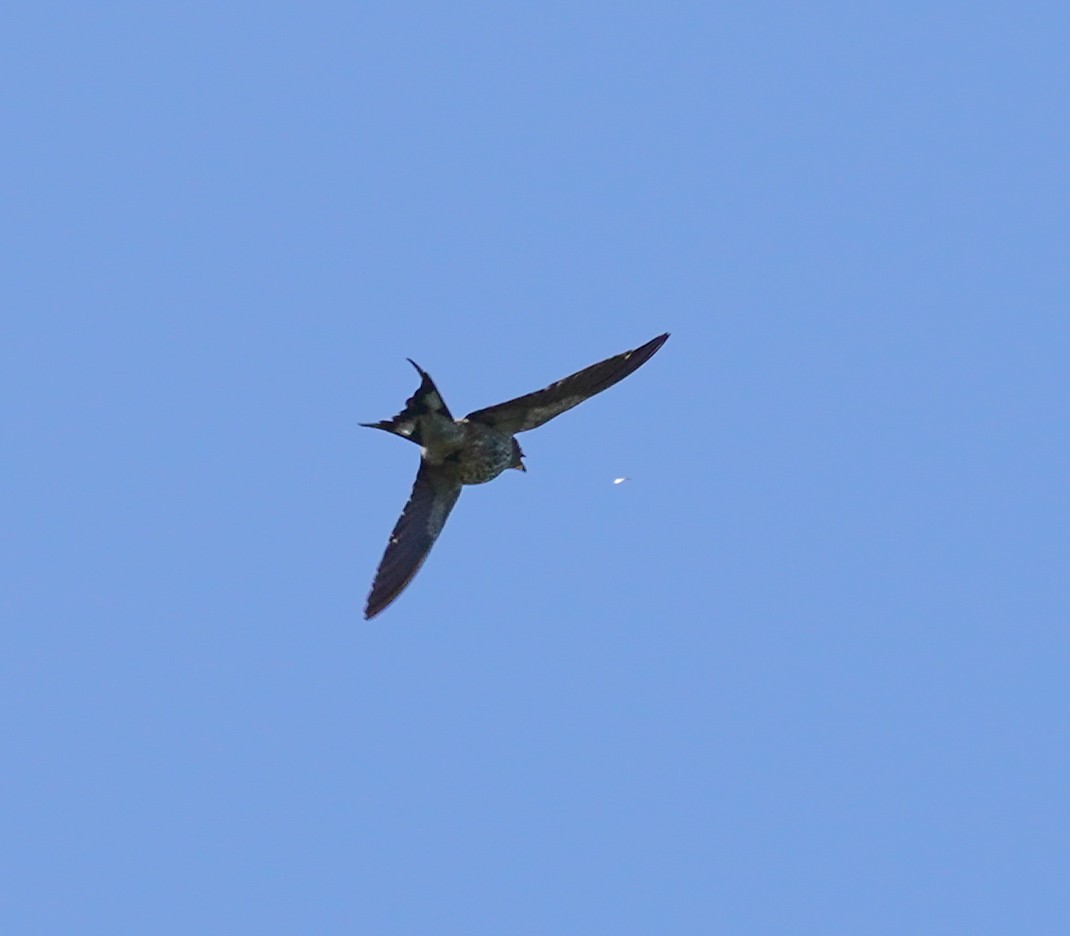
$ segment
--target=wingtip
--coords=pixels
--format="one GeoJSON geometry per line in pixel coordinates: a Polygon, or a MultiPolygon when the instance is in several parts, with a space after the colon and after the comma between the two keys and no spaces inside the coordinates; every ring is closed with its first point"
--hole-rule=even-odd
{"type": "Polygon", "coordinates": [[[661,348],[670,336],[670,333],[666,332],[651,339],[633,350],[637,352],[642,351],[647,352],[651,355],[661,348]]]}
{"type": "Polygon", "coordinates": [[[371,594],[369,594],[363,612],[363,619],[368,622],[383,611],[389,602],[373,605],[371,599],[371,594]]]}
{"type": "Polygon", "coordinates": [[[642,345],[636,348],[632,353],[641,355],[644,361],[648,359],[659,350],[670,337],[670,333],[665,332],[642,345]]]}

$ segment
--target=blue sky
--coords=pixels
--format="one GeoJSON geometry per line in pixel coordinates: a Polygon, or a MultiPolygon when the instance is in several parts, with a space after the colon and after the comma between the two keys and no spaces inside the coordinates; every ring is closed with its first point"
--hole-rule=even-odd
{"type": "Polygon", "coordinates": [[[1070,913],[1068,799],[1068,228],[1067,14],[1062,3],[15,4],[4,23],[0,379],[3,392],[2,727],[0,922],[9,933],[385,934],[1064,933],[1070,913]],[[427,368],[456,414],[526,392],[665,331],[671,341],[636,375],[523,439],[529,469],[465,491],[425,569],[398,602],[369,624],[359,612],[418,463],[416,448],[356,424],[393,415],[417,385],[405,356],[427,368]]]}

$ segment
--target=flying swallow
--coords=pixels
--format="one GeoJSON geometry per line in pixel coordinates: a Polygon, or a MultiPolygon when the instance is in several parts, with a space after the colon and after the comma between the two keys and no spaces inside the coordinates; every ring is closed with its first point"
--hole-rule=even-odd
{"type": "Polygon", "coordinates": [[[455,421],[430,376],[409,358],[422,381],[402,411],[391,419],[360,425],[380,429],[413,441],[421,447],[421,462],[410,497],[392,532],[367,599],[364,618],[371,619],[395,600],[417,573],[439,535],[460,494],[463,485],[487,483],[509,468],[526,471],[515,434],[533,429],[624,379],[648,361],[670,337],[667,332],[639,347],[590,366],[537,391],[472,413],[455,421]]]}

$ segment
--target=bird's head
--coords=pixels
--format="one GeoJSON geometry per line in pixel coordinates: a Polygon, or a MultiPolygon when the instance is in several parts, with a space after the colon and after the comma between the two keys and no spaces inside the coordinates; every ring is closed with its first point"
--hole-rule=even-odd
{"type": "Polygon", "coordinates": [[[512,442],[512,457],[509,467],[515,469],[526,472],[526,468],[522,461],[523,453],[517,440],[513,437],[512,442]]]}

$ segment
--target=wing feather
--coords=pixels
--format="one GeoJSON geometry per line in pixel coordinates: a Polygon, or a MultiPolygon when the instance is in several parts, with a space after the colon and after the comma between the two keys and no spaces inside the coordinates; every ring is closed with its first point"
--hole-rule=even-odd
{"type": "Polygon", "coordinates": [[[442,471],[421,462],[410,498],[395,526],[377,571],[365,608],[365,618],[370,619],[382,611],[399,596],[419,570],[439,535],[460,494],[460,485],[444,475],[442,471]]]}
{"type": "Polygon", "coordinates": [[[511,433],[526,431],[535,428],[620,381],[635,371],[653,356],[670,336],[666,333],[633,350],[620,354],[581,370],[554,383],[543,389],[469,414],[466,418],[471,421],[477,421],[511,433]]]}

